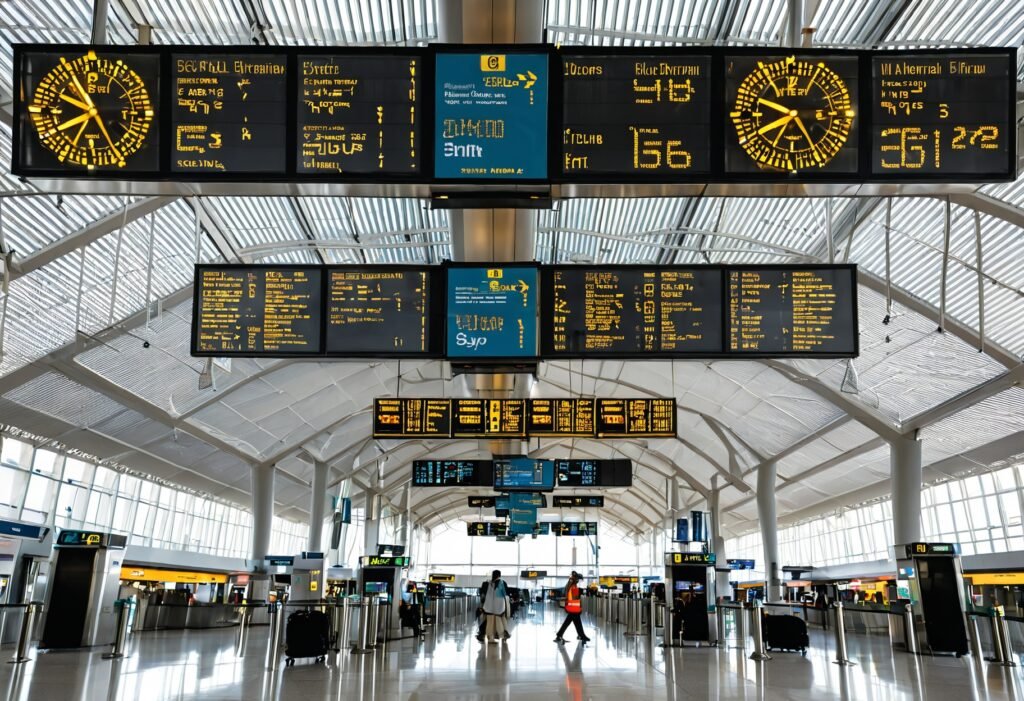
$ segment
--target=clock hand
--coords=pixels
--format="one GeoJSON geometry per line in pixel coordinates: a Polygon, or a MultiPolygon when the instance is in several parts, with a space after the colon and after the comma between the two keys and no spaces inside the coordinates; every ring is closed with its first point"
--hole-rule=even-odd
{"type": "Polygon", "coordinates": [[[95,106],[91,98],[81,85],[76,75],[72,72],[70,75],[73,82],[79,94],[83,99],[90,110],[95,107],[95,106]]]}
{"type": "Polygon", "coordinates": [[[783,113],[787,115],[791,113],[791,110],[778,103],[763,98],[759,98],[758,101],[759,103],[783,113]]]}
{"type": "Polygon", "coordinates": [[[90,105],[89,105],[84,102],[77,100],[62,92],[59,96],[60,98],[81,109],[86,111],[90,109],[90,105]]]}
{"type": "Polygon", "coordinates": [[[57,126],[57,130],[61,131],[65,130],[77,124],[88,121],[93,115],[89,112],[84,112],[84,113],[57,126]]]}
{"type": "Polygon", "coordinates": [[[88,125],[88,121],[83,122],[76,135],[72,142],[72,146],[77,146],[78,142],[85,130],[88,125]]]}
{"type": "Polygon", "coordinates": [[[787,112],[787,114],[773,122],[761,127],[757,132],[759,135],[784,125],[794,118],[787,112]]]}
{"type": "Polygon", "coordinates": [[[812,139],[805,127],[802,121],[799,117],[794,117],[795,121],[798,127],[803,134],[807,140],[812,150],[817,150],[817,147],[815,143],[812,139]]]}
{"type": "Polygon", "coordinates": [[[121,154],[118,150],[110,136],[102,120],[97,113],[95,117],[98,124],[113,153],[120,160],[124,160],[121,154]]]}

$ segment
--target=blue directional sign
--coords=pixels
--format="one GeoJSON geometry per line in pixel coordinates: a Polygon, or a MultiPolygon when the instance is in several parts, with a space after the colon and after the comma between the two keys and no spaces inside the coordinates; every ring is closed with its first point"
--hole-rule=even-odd
{"type": "Polygon", "coordinates": [[[453,267],[448,269],[447,290],[447,356],[458,358],[502,358],[535,357],[537,349],[537,302],[538,272],[536,267],[513,267],[497,268],[475,267],[453,267]]]}
{"type": "Polygon", "coordinates": [[[439,53],[436,58],[435,101],[435,177],[451,179],[505,180],[542,179],[547,178],[548,55],[524,53],[492,54],[466,53],[439,53]]]}

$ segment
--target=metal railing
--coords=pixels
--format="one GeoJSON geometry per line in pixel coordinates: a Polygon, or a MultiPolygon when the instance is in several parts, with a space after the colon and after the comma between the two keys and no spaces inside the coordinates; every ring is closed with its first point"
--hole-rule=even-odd
{"type": "Polygon", "coordinates": [[[36,621],[43,608],[43,603],[34,601],[29,603],[0,605],[0,609],[3,613],[5,622],[7,612],[16,609],[25,609],[22,617],[21,626],[14,654],[10,660],[11,664],[20,664],[31,660],[28,654],[32,639],[35,631],[36,621]]]}

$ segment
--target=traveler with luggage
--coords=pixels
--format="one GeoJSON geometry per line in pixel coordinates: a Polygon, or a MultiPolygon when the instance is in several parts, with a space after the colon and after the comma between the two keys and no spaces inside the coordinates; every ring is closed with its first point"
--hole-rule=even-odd
{"type": "Polygon", "coordinates": [[[414,637],[423,637],[423,632],[420,623],[421,612],[419,604],[417,600],[415,583],[409,582],[407,585],[406,590],[402,595],[402,600],[400,606],[400,620],[405,627],[413,628],[414,637]]]}
{"type": "Polygon", "coordinates": [[[828,601],[826,596],[823,592],[818,591],[814,604],[815,608],[820,612],[821,620],[823,629],[828,630],[828,601]]]}
{"type": "Polygon", "coordinates": [[[566,617],[558,631],[554,642],[561,644],[566,643],[563,635],[571,622],[574,626],[579,640],[585,643],[591,639],[585,635],[581,620],[582,605],[580,597],[580,590],[578,584],[581,576],[573,570],[564,591],[566,617]]]}
{"type": "MultiPolygon", "coordinates": [[[[506,616],[509,609],[507,600],[508,592],[508,587],[501,577],[500,570],[493,570],[491,580],[482,584],[480,591],[481,604],[485,618],[485,626],[486,634],[489,643],[497,643],[499,635],[503,640],[507,640],[511,637],[506,628],[507,624],[506,616]]],[[[483,641],[483,631],[477,635],[478,640],[483,641]]]]}

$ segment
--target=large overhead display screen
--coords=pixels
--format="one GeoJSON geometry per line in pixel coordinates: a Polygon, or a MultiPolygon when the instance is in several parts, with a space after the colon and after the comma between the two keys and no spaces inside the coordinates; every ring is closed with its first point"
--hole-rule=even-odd
{"type": "Polygon", "coordinates": [[[483,460],[414,460],[412,470],[412,487],[490,487],[493,482],[493,467],[491,461],[483,460]]]}
{"type": "Polygon", "coordinates": [[[856,291],[856,266],[737,267],[727,270],[729,353],[767,355],[810,354],[821,356],[856,356],[859,350],[858,337],[856,291]]]}
{"type": "Polygon", "coordinates": [[[420,143],[422,65],[420,57],[409,55],[374,55],[332,54],[298,55],[300,97],[296,102],[297,157],[296,170],[297,174],[374,174],[413,175],[420,171],[422,160],[420,143]]]}
{"type": "Polygon", "coordinates": [[[378,438],[446,438],[451,436],[451,399],[392,398],[376,398],[374,402],[373,437],[378,438]]]}
{"type": "Polygon", "coordinates": [[[746,53],[725,56],[725,108],[727,117],[725,145],[725,173],[764,174],[776,179],[783,174],[802,179],[855,177],[859,170],[858,153],[858,57],[819,54],[771,55],[746,53]]]}
{"type": "Polygon", "coordinates": [[[597,401],[597,437],[623,438],[634,437],[676,437],[676,417],[675,400],[670,398],[606,399],[601,397],[597,401]]]}
{"type": "Polygon", "coordinates": [[[542,310],[542,357],[669,357],[721,353],[722,269],[714,267],[645,268],[638,266],[610,266],[595,268],[580,266],[543,268],[543,286],[547,293],[542,310]]]}
{"type": "Polygon", "coordinates": [[[202,52],[202,53],[171,53],[171,87],[174,98],[171,104],[171,121],[172,143],[170,170],[176,173],[200,174],[204,173],[239,174],[283,173],[286,167],[287,109],[287,56],[283,54],[202,52]]]}
{"type": "Polygon", "coordinates": [[[1007,112],[1007,104],[1012,102],[1017,63],[1004,53],[898,54],[876,55],[871,58],[871,176],[876,177],[956,176],[960,172],[972,178],[987,176],[997,179],[1014,170],[1014,112],[1007,112]]]}
{"type": "Polygon", "coordinates": [[[707,174],[711,169],[711,55],[679,55],[562,53],[560,57],[562,76],[562,111],[560,165],[562,177],[572,182],[626,175],[659,180],[681,176],[707,174]]]}
{"type": "Polygon", "coordinates": [[[435,58],[435,84],[434,171],[437,179],[474,180],[542,180],[547,178],[548,140],[548,71],[549,55],[545,53],[440,53],[435,58]]]}
{"type": "Polygon", "coordinates": [[[594,436],[595,432],[594,398],[572,398],[550,399],[532,398],[528,400],[527,434],[534,437],[555,437],[594,436]]]}
{"type": "Polygon", "coordinates": [[[508,458],[494,458],[494,489],[500,491],[552,491],[555,486],[554,462],[550,460],[544,460],[521,457],[512,457],[508,458]]]}
{"type": "Polygon", "coordinates": [[[193,303],[192,354],[198,356],[267,356],[316,355],[321,352],[321,268],[314,266],[235,266],[197,265],[195,271],[195,287],[193,303]]]}
{"type": "Polygon", "coordinates": [[[50,174],[68,176],[157,174],[160,167],[160,128],[159,117],[160,55],[119,48],[56,47],[50,51],[18,51],[16,65],[16,92],[20,98],[15,134],[15,169],[24,174],[50,174]]]}
{"type": "Polygon", "coordinates": [[[365,267],[326,267],[327,285],[326,326],[326,351],[328,355],[351,356],[365,355],[390,356],[440,354],[440,335],[433,333],[430,322],[434,278],[431,269],[394,266],[365,267]]]}
{"type": "Polygon", "coordinates": [[[493,438],[506,437],[510,438],[526,436],[526,400],[520,399],[453,399],[452,438],[493,438]]]}
{"type": "Polygon", "coordinates": [[[535,266],[508,266],[497,268],[453,266],[447,269],[447,356],[454,358],[510,358],[533,357],[537,355],[537,319],[538,271],[535,266]]]}

